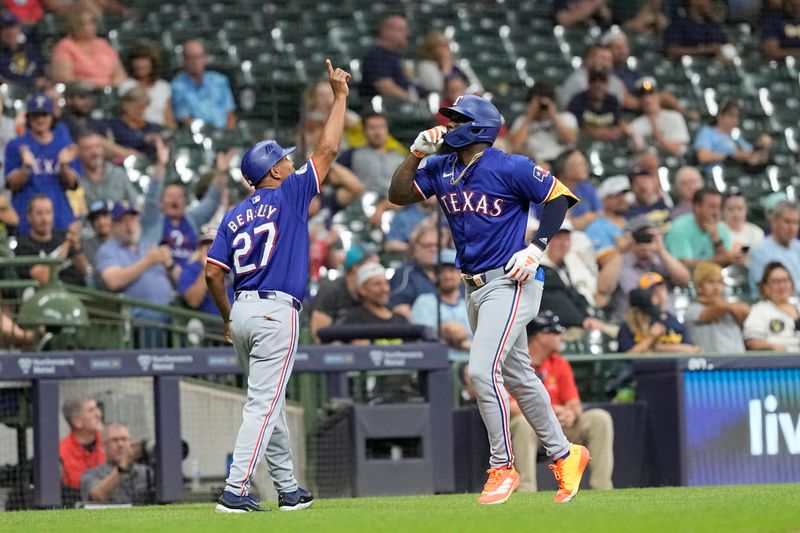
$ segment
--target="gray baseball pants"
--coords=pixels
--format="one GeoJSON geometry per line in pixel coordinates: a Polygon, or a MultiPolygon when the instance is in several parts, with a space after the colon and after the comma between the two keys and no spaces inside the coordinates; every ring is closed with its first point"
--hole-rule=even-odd
{"type": "Polygon", "coordinates": [[[242,497],[248,493],[250,482],[260,458],[265,457],[276,491],[281,492],[291,492],[297,489],[297,483],[294,477],[290,443],[285,411],[285,388],[292,371],[297,344],[299,323],[298,313],[292,306],[292,297],[284,293],[275,292],[275,299],[261,299],[256,291],[241,291],[233,305],[230,320],[231,334],[236,354],[247,373],[247,401],[243,409],[243,422],[237,435],[230,472],[226,482],[226,490],[242,497]]]}
{"type": "Polygon", "coordinates": [[[478,406],[488,434],[490,446],[490,467],[495,468],[512,465],[514,460],[509,419],[509,391],[517,401],[521,411],[536,433],[550,458],[558,458],[568,453],[570,444],[566,438],[552,408],[548,392],[532,368],[527,346],[526,325],[538,314],[543,290],[543,276],[541,268],[536,278],[523,284],[503,278],[495,279],[480,287],[467,287],[467,313],[474,335],[469,357],[469,376],[474,387],[478,406]]]}

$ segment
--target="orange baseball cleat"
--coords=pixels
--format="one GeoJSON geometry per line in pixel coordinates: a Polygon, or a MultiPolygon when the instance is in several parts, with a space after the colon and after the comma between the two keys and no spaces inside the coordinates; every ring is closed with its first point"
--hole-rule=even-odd
{"type": "Polygon", "coordinates": [[[520,482],[520,476],[513,467],[500,467],[487,470],[489,477],[478,500],[478,504],[493,505],[505,503],[511,495],[518,487],[520,482]]]}
{"type": "Polygon", "coordinates": [[[591,458],[588,449],[581,445],[571,444],[568,457],[557,460],[554,464],[549,466],[559,484],[559,489],[554,500],[555,503],[565,503],[571,501],[578,493],[582,476],[591,458]]]}

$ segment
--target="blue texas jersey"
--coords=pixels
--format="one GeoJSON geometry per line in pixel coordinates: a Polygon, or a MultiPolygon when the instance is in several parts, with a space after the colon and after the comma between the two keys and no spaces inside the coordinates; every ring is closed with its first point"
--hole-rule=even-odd
{"type": "Polygon", "coordinates": [[[529,206],[531,202],[539,204],[561,195],[569,196],[571,206],[578,202],[577,198],[550,173],[523,156],[510,155],[490,146],[455,185],[451,184],[464,170],[467,165],[459,162],[456,153],[428,157],[416,172],[414,183],[419,194],[425,199],[435,194],[448,220],[457,253],[457,265],[463,272],[474,274],[504,266],[514,253],[526,247],[525,236],[529,206]]]}
{"type": "MultiPolygon", "coordinates": [[[[21,146],[27,145],[34,157],[34,163],[29,180],[22,188],[12,194],[12,205],[19,215],[18,235],[24,235],[30,232],[30,224],[26,216],[28,204],[34,195],[43,194],[49,197],[53,203],[54,229],[66,231],[75,218],[64,190],[61,185],[61,179],[59,174],[58,155],[62,149],[72,144],[71,138],[60,129],[56,127],[53,138],[48,144],[41,144],[27,131],[7,144],[5,150],[5,177],[22,166],[22,159],[19,152],[21,146]]],[[[78,171],[78,158],[69,165],[73,170],[78,171]]]]}
{"type": "Polygon", "coordinates": [[[308,277],[308,253],[309,249],[308,220],[308,207],[311,200],[319,191],[320,182],[313,162],[309,160],[305,165],[286,178],[277,189],[259,188],[224,216],[215,239],[208,253],[208,261],[234,273],[233,290],[272,290],[285,292],[302,301],[308,277]]]}

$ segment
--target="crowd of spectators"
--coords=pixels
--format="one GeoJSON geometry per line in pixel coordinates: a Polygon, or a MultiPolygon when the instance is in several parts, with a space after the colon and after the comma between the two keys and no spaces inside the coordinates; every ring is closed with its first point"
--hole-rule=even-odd
{"type": "MultiPolygon", "coordinates": [[[[730,64],[738,50],[714,15],[710,0],[690,0],[669,11],[657,0],[642,1],[629,10],[606,0],[556,1],[553,21],[567,28],[598,28],[574,69],[558,84],[538,76],[497,140],[500,148],[528,156],[549,169],[580,198],[544,256],[545,307],[559,316],[561,325],[586,333],[600,329],[620,351],[709,349],[720,328],[742,328],[749,301],[773,302],[771,281],[763,279],[768,265],[778,261],[790,275],[793,288],[800,283],[799,211],[791,196],[771,207],[768,225],[760,226],[747,219],[753,208],[742,191],[719,181],[717,169],[736,167],[760,176],[771,160],[774,141],[765,133],[740,131],[743,105],[734,98],[719,99],[707,126],[690,128],[704,110],[689,108],[633,59],[627,34],[642,33],[663,40],[664,57],[705,56],[730,64]],[[627,156],[612,176],[598,169],[588,147],[611,149],[627,156]],[[729,268],[744,272],[745,286],[729,287],[729,268]]],[[[243,191],[235,189],[230,170],[236,150],[218,155],[215,167],[198,183],[176,180],[174,131],[201,123],[213,131],[237,128],[236,103],[228,76],[215,70],[205,42],[191,38],[174,51],[183,62],[178,71],[168,72],[163,49],[143,40],[118,51],[98,30],[98,19],[109,10],[124,17],[136,15],[122,4],[82,2],[52,10],[64,17],[66,34],[44,55],[32,29],[43,14],[5,10],[0,17],[0,76],[5,83],[32,93],[18,117],[3,116],[0,127],[5,179],[0,209],[4,226],[16,237],[16,255],[61,256],[60,280],[89,285],[162,305],[177,303],[214,315],[201,273],[212,227],[226,207],[243,191]],[[146,179],[136,182],[127,163],[132,158],[147,164],[146,179]],[[114,109],[96,104],[110,90],[117,95],[114,109]]],[[[414,104],[435,96],[445,106],[464,93],[483,94],[488,90],[449,32],[430,29],[414,44],[406,18],[390,13],[377,25],[374,43],[360,63],[359,108],[348,110],[342,151],[311,210],[312,269],[305,314],[313,340],[319,330],[340,324],[406,322],[430,326],[459,358],[469,348],[470,327],[458,311],[464,297],[447,229],[438,218],[436,200],[400,208],[385,198],[391,176],[408,151],[392,134],[394,125],[381,100],[414,104]],[[339,211],[363,209],[364,235],[344,234],[334,222],[339,211]]],[[[328,84],[311,80],[295,138],[307,153],[313,149],[332,100],[328,84]]],[[[784,12],[767,16],[763,30],[763,53],[775,59],[797,54],[800,45],[780,21],[798,18],[798,2],[788,1],[784,12]]],[[[51,268],[37,265],[19,269],[19,276],[47,283],[51,268]]],[[[168,315],[140,308],[136,313],[149,320],[168,321],[168,315]]],[[[537,226],[541,206],[531,205],[529,232],[537,226]]],[[[771,346],[743,336],[737,347],[771,346]]]]}

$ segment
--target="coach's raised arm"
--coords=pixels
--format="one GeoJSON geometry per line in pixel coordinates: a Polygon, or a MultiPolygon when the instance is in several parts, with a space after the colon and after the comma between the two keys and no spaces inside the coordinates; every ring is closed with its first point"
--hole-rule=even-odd
{"type": "Polygon", "coordinates": [[[350,74],[342,69],[333,67],[330,59],[325,59],[331,87],[334,94],[334,99],[329,114],[311,158],[321,182],[325,179],[332,164],[337,156],[343,135],[345,116],[347,108],[346,102],[349,91],[348,82],[350,78],[350,74]]]}

